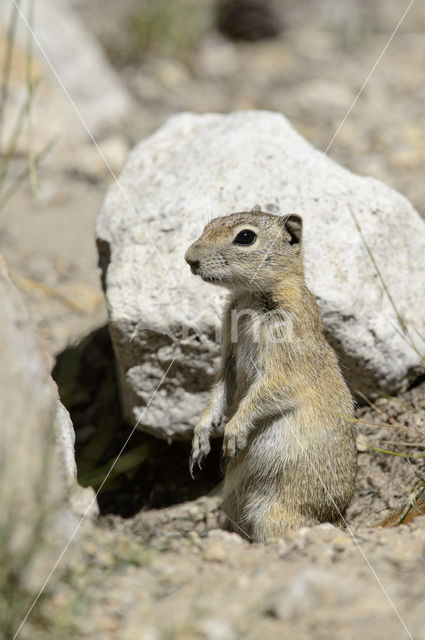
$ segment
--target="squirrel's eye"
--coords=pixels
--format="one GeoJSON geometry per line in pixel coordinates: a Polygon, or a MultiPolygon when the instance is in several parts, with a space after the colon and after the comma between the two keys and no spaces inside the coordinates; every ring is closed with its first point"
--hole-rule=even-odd
{"type": "Polygon", "coordinates": [[[233,244],[244,245],[252,245],[258,237],[255,232],[249,229],[244,229],[239,232],[233,240],[233,244]]]}

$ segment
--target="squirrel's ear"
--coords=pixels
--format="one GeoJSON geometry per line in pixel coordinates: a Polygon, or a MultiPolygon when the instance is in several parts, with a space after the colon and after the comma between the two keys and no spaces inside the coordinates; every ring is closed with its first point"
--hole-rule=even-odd
{"type": "Polygon", "coordinates": [[[285,234],[288,240],[290,245],[300,245],[302,238],[302,219],[299,215],[295,214],[291,214],[282,217],[282,225],[287,234],[285,234]]]}

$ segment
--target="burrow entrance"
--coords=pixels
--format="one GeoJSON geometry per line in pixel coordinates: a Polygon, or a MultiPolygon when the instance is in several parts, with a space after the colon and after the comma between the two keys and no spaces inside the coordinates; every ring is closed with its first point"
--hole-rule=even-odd
{"type": "MultiPolygon", "coordinates": [[[[70,413],[76,436],[76,457],[79,483],[84,486],[91,486],[97,491],[133,429],[123,421],[115,373],[113,350],[107,326],[90,333],[77,345],[67,349],[58,356],[53,373],[63,403],[70,413]]],[[[189,442],[177,442],[169,443],[136,430],[124,450],[98,495],[99,510],[103,514],[116,514],[126,518],[134,515],[142,510],[167,507],[208,494],[221,482],[222,477],[219,471],[220,443],[212,441],[212,450],[203,466],[202,474],[194,480],[189,476],[188,465],[191,446],[189,442]]]]}

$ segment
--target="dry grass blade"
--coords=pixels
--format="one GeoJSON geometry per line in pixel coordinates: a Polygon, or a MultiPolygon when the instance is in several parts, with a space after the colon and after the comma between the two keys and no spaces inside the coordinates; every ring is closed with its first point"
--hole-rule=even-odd
{"type": "Polygon", "coordinates": [[[367,426],[378,428],[384,427],[387,428],[396,428],[416,436],[419,434],[413,429],[404,425],[397,423],[393,424],[393,423],[389,424],[385,422],[376,422],[359,418],[355,418],[351,421],[354,423],[361,424],[367,426]]]}
{"type": "MultiPolygon", "coordinates": [[[[380,524],[380,526],[387,527],[392,527],[407,523],[417,516],[425,514],[425,482],[421,482],[413,491],[407,504],[400,509],[389,514],[380,524]]],[[[387,440],[382,440],[382,446],[376,446],[367,442],[363,439],[361,443],[363,448],[362,450],[368,449],[375,452],[387,455],[405,459],[407,463],[425,459],[425,453],[403,452],[386,448],[390,446],[398,448],[410,448],[416,450],[425,448],[425,441],[408,442],[387,440]]],[[[421,430],[416,423],[410,427],[402,424],[394,418],[386,411],[382,409],[362,394],[360,394],[372,410],[378,414],[385,417],[387,423],[382,423],[359,419],[358,422],[370,426],[378,428],[383,427],[395,429],[400,429],[416,437],[424,438],[425,434],[421,430]]],[[[417,416],[419,413],[423,418],[423,412],[418,411],[412,404],[391,396],[387,394],[381,393],[381,397],[398,406],[404,411],[417,416]]]]}
{"type": "Polygon", "coordinates": [[[419,330],[416,326],[413,326],[413,329],[420,339],[424,344],[425,346],[425,334],[424,334],[420,331],[419,330]]]}
{"type": "Polygon", "coordinates": [[[425,483],[421,483],[414,489],[407,505],[386,517],[380,524],[382,527],[392,527],[410,523],[416,516],[425,515],[425,483]]]}
{"type": "Polygon", "coordinates": [[[348,204],[348,208],[357,230],[360,235],[362,242],[379,278],[379,279],[392,307],[402,331],[402,335],[409,345],[419,356],[422,362],[425,364],[425,355],[419,351],[413,339],[405,321],[398,308],[391,294],[391,293],[378,265],[374,255],[365,238],[353,209],[348,204]]]}
{"type": "Polygon", "coordinates": [[[411,459],[420,459],[425,458],[425,454],[409,454],[397,452],[390,450],[373,446],[368,444],[366,444],[367,447],[372,450],[394,456],[411,459]]]}
{"type": "Polygon", "coordinates": [[[2,137],[2,132],[4,120],[4,113],[9,94],[10,78],[13,54],[16,32],[18,13],[18,8],[21,3],[21,0],[16,0],[16,5],[12,5],[11,15],[6,37],[4,60],[1,75],[0,98],[0,147],[1,149],[2,137]]]}
{"type": "MultiPolygon", "coordinates": [[[[389,423],[389,425],[385,424],[377,425],[375,426],[395,426],[402,429],[409,429],[404,425],[403,425],[393,417],[387,412],[380,408],[363,394],[359,391],[357,391],[358,395],[363,398],[368,405],[378,414],[382,415],[389,423]]],[[[364,422],[361,419],[360,422],[364,422]]]]}
{"type": "Polygon", "coordinates": [[[67,296],[49,286],[31,279],[20,276],[14,276],[14,280],[19,287],[27,291],[39,293],[55,299],[67,307],[74,311],[81,313],[85,311],[83,307],[67,296]]]}

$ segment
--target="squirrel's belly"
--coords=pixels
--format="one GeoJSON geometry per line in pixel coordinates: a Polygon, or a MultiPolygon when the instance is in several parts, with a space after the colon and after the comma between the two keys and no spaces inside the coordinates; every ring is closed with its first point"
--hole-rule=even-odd
{"type": "Polygon", "coordinates": [[[245,450],[230,462],[226,471],[223,508],[231,523],[236,523],[236,530],[243,530],[251,540],[266,540],[279,537],[285,529],[311,525],[326,521],[336,522],[351,500],[354,485],[356,452],[354,439],[347,438],[343,428],[329,430],[323,425],[317,425],[317,429],[306,432],[304,427],[305,419],[303,412],[291,412],[263,428],[258,429],[250,439],[245,450]],[[337,465],[342,450],[349,464],[337,465]]]}
{"type": "Polygon", "coordinates": [[[304,417],[302,413],[292,411],[262,427],[258,427],[249,440],[245,450],[230,462],[226,471],[224,492],[226,496],[233,492],[239,493],[240,487],[244,487],[244,494],[252,491],[256,494],[260,491],[267,503],[266,497],[274,496],[282,491],[282,486],[290,485],[294,475],[299,475],[304,470],[310,473],[311,459],[315,458],[318,451],[328,450],[329,452],[335,448],[336,444],[335,437],[322,428],[317,429],[313,438],[313,431],[307,436],[302,427],[304,417]]]}
{"type": "Polygon", "coordinates": [[[244,394],[249,386],[258,378],[258,346],[251,335],[241,335],[239,338],[237,343],[235,343],[233,351],[234,355],[236,376],[236,387],[238,388],[240,396],[244,394]]]}
{"type": "Polygon", "coordinates": [[[245,533],[249,539],[258,539],[254,534],[255,524],[267,521],[267,515],[279,499],[288,474],[293,462],[293,455],[297,453],[292,450],[289,430],[291,419],[284,418],[273,422],[270,427],[257,431],[249,441],[247,448],[228,464],[225,477],[223,499],[223,508],[230,522],[239,533],[245,533]]]}
{"type": "Polygon", "coordinates": [[[293,415],[288,415],[274,421],[268,425],[257,429],[251,437],[245,450],[235,459],[230,462],[226,471],[225,486],[225,493],[230,492],[241,484],[248,486],[264,482],[267,487],[274,479],[280,484],[281,477],[287,467],[291,465],[299,456],[298,447],[294,446],[293,430],[295,427],[293,415]]]}

